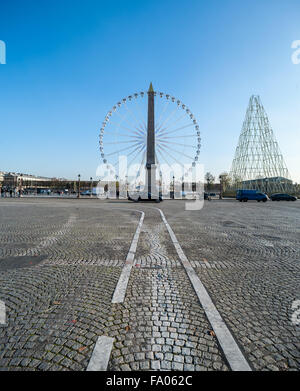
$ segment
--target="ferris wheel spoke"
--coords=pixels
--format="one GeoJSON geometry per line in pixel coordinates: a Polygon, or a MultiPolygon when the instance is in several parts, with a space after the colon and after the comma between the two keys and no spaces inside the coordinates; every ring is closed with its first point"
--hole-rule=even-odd
{"type": "Polygon", "coordinates": [[[142,150],[138,152],[138,153],[131,161],[128,165],[129,168],[130,166],[134,160],[135,160],[139,153],[143,152],[143,156],[141,164],[140,164],[138,172],[136,176],[137,177],[142,167],[145,162],[146,158],[146,146],[144,146],[142,150]],[[143,151],[144,148],[144,153],[143,151]]]}
{"type": "Polygon", "coordinates": [[[160,165],[158,164],[160,164],[158,157],[157,152],[155,152],[155,160],[156,164],[160,165]]]}
{"type": "Polygon", "coordinates": [[[161,135],[163,136],[158,135],[157,138],[157,140],[174,139],[183,138],[190,137],[194,137],[195,139],[196,135],[194,134],[188,134],[190,135],[174,136],[165,136],[161,135]]]}
{"type": "MultiPolygon", "coordinates": [[[[140,146],[137,147],[127,155],[127,158],[137,151],[139,148],[139,150],[134,159],[132,159],[130,163],[127,165],[130,166],[134,160],[143,150],[144,147],[145,149],[145,144],[141,149],[140,146]]],[[[110,164],[115,167],[115,166],[119,164],[119,156],[115,163],[110,164]]]]}
{"type": "MultiPolygon", "coordinates": [[[[129,143],[131,143],[135,141],[138,142],[142,142],[142,140],[136,139],[135,140],[127,141],[118,141],[118,144],[129,143]]],[[[112,145],[110,144],[114,145],[117,143],[115,142],[107,142],[104,144],[108,145],[112,145]]]]}
{"type": "Polygon", "coordinates": [[[165,130],[161,132],[160,132],[158,136],[164,136],[170,134],[172,134],[189,127],[190,127],[195,125],[191,123],[186,125],[185,125],[173,130],[167,130],[170,128],[165,128],[165,130]]]}
{"type": "Polygon", "coordinates": [[[132,151],[127,155],[127,158],[133,154],[137,151],[137,155],[133,158],[137,158],[136,157],[145,147],[145,145],[140,145],[138,146],[132,151]]]}
{"type": "Polygon", "coordinates": [[[121,114],[116,111],[116,114],[125,122],[130,126],[142,133],[142,131],[138,128],[129,121],[127,120],[129,119],[125,119],[127,118],[121,115],[121,114]]]}
{"type": "Polygon", "coordinates": [[[135,136],[135,137],[122,139],[121,136],[122,138],[121,134],[118,134],[114,140],[115,140],[115,144],[117,145],[118,143],[122,143],[124,141],[129,141],[133,143],[138,142],[144,142],[145,138],[145,137],[138,135],[135,136]]]}
{"type": "MultiPolygon", "coordinates": [[[[135,155],[128,164],[129,169],[131,165],[141,153],[143,153],[142,157],[143,155],[141,166],[140,164],[139,170],[139,172],[141,168],[146,155],[146,147],[144,146],[141,147],[143,148],[140,148],[127,155],[127,159],[130,156],[135,152],[137,153],[135,155]],[[144,154],[143,152],[144,150],[144,154]]],[[[137,175],[136,176],[137,178],[137,175]]]]}
{"type": "MultiPolygon", "coordinates": [[[[173,117],[173,115],[169,116],[165,122],[160,126],[159,132],[161,132],[165,130],[165,129],[169,129],[171,127],[175,124],[179,122],[181,119],[186,117],[186,113],[183,114],[177,118],[168,126],[166,126],[173,117]],[[164,125],[164,129],[163,127],[164,125]]],[[[174,113],[173,111],[172,115],[174,113]]]]}
{"type": "Polygon", "coordinates": [[[164,125],[169,122],[169,120],[173,118],[173,115],[177,112],[178,108],[176,107],[165,119],[161,124],[158,124],[158,128],[160,128],[164,125]]]}
{"type": "Polygon", "coordinates": [[[143,109],[145,108],[141,108],[141,106],[138,100],[137,102],[136,100],[137,104],[137,108],[139,112],[139,113],[141,116],[143,127],[143,128],[146,132],[147,128],[147,126],[144,118],[146,117],[146,113],[142,111],[144,111],[143,109]]]}
{"type": "Polygon", "coordinates": [[[137,151],[140,152],[142,151],[145,146],[144,143],[141,147],[141,145],[137,146],[134,150],[130,152],[127,156],[128,157],[130,156],[137,151]]]}
{"type": "Polygon", "coordinates": [[[164,147],[167,148],[171,151],[176,153],[182,156],[184,156],[189,159],[193,160],[194,158],[187,155],[180,151],[177,151],[177,150],[167,146],[164,147]]]}
{"type": "Polygon", "coordinates": [[[160,129],[159,133],[158,134],[158,135],[162,135],[166,133],[165,132],[170,130],[174,125],[178,124],[185,115],[180,117],[175,121],[171,123],[171,124],[160,129]]]}
{"type": "MultiPolygon", "coordinates": [[[[183,146],[183,144],[169,141],[157,140],[158,142],[163,144],[167,146],[170,144],[175,145],[183,146]]],[[[197,146],[189,144],[184,144],[185,147],[189,147],[197,149],[197,146]]]]}
{"type": "Polygon", "coordinates": [[[121,126],[124,121],[123,118],[121,122],[117,122],[113,121],[110,119],[109,118],[108,124],[112,124],[116,126],[117,127],[121,127],[121,126]]]}
{"type": "Polygon", "coordinates": [[[171,119],[178,109],[177,106],[171,113],[160,125],[158,123],[158,127],[155,132],[158,133],[162,127],[164,125],[171,119]]]}
{"type": "Polygon", "coordinates": [[[117,167],[115,166],[119,165],[119,157],[115,163],[109,163],[109,164],[117,169],[117,167]]]}
{"type": "MultiPolygon", "coordinates": [[[[122,124],[120,123],[121,124],[116,124],[116,128],[117,129],[121,128],[121,129],[129,131],[132,133],[136,134],[137,135],[143,136],[145,134],[143,130],[139,129],[138,130],[137,128],[138,132],[137,131],[132,129],[133,128],[129,128],[123,125],[124,126],[119,126],[122,124]]],[[[109,122],[114,125],[115,125],[115,123],[113,122],[109,122]]]]}
{"type": "Polygon", "coordinates": [[[139,136],[135,135],[130,135],[119,133],[116,135],[119,137],[123,137],[130,138],[138,140],[144,140],[145,138],[145,136],[137,135],[139,136]]]}
{"type": "Polygon", "coordinates": [[[119,155],[117,159],[114,163],[109,162],[109,163],[106,164],[110,164],[108,165],[113,166],[116,170],[117,171],[118,171],[119,165],[119,155]]]}
{"type": "Polygon", "coordinates": [[[139,147],[142,142],[135,142],[134,144],[130,146],[119,150],[105,155],[107,156],[105,157],[110,156],[111,156],[127,150],[131,150],[129,149],[136,147],[137,144],[138,146],[139,147]]]}
{"type": "Polygon", "coordinates": [[[169,167],[173,166],[172,165],[172,163],[171,165],[167,159],[166,160],[165,154],[160,151],[158,147],[157,152],[160,156],[161,154],[161,159],[166,162],[169,167]]]}
{"type": "Polygon", "coordinates": [[[117,111],[116,110],[116,114],[120,119],[121,117],[122,122],[121,123],[125,122],[131,127],[134,125],[129,121],[127,120],[129,119],[125,119],[127,118],[123,116],[117,111]]]}
{"type": "MultiPolygon", "coordinates": [[[[159,124],[161,120],[163,115],[166,111],[169,105],[170,101],[168,101],[170,100],[166,101],[163,109],[161,113],[160,114],[159,118],[157,122],[157,126],[159,124]]],[[[156,129],[156,126],[155,127],[156,129]]]]}
{"type": "Polygon", "coordinates": [[[128,108],[127,104],[125,104],[125,107],[135,122],[138,126],[138,130],[139,128],[140,130],[141,124],[137,118],[135,116],[132,111],[128,108]]]}
{"type": "MultiPolygon", "coordinates": [[[[173,160],[182,167],[183,167],[183,164],[174,157],[168,152],[166,148],[165,148],[160,145],[160,146],[157,147],[161,150],[161,154],[163,154],[161,155],[166,154],[173,160]]],[[[169,164],[170,168],[172,165],[173,164],[169,164]]]]}

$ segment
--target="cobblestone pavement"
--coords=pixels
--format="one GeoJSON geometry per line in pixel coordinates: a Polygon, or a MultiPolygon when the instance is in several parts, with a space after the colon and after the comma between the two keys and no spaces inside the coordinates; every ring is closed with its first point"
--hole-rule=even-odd
{"type": "MultiPolygon", "coordinates": [[[[0,370],[86,370],[98,336],[105,335],[115,338],[108,369],[115,370],[226,370],[230,369],[192,286],[182,266],[155,204],[136,204],[125,201],[20,199],[16,200],[0,200],[0,300],[5,302],[7,310],[7,327],[0,325],[0,370]],[[112,305],[111,300],[140,217],[136,209],[145,211],[145,216],[136,253],[136,263],[131,272],[124,303],[112,305]]],[[[300,298],[299,285],[299,263],[300,203],[238,203],[226,200],[206,202],[203,210],[190,212],[184,210],[184,202],[170,200],[159,204],[189,260],[207,289],[217,308],[254,369],[259,370],[300,370],[299,327],[291,324],[292,302],[300,298]]]]}
{"type": "Polygon", "coordinates": [[[149,208],[146,213],[136,257],[136,264],[135,269],[131,274],[125,302],[114,306],[110,324],[120,324],[123,329],[122,335],[117,327],[113,334],[108,326],[106,333],[117,338],[117,349],[113,350],[109,369],[114,370],[141,370],[184,370],[188,371],[199,370],[229,370],[214,337],[209,334],[211,328],[201,307],[185,272],[180,264],[170,242],[168,234],[157,210],[149,208]]]}
{"type": "Polygon", "coordinates": [[[300,202],[272,202],[262,205],[255,202],[241,203],[229,200],[205,202],[203,210],[191,212],[179,209],[177,205],[165,204],[163,210],[179,241],[186,255],[195,266],[199,277],[204,284],[218,309],[255,370],[300,370],[300,327],[292,324],[291,320],[293,300],[300,300],[300,242],[300,202]]]}
{"type": "Polygon", "coordinates": [[[89,207],[85,208],[75,202],[55,202],[24,200],[20,202],[2,202],[0,206],[0,241],[1,245],[0,268],[0,299],[6,303],[8,327],[0,327],[0,368],[18,370],[85,370],[98,336],[103,334],[103,329],[111,310],[110,301],[128,251],[128,246],[134,233],[139,217],[137,212],[119,210],[111,211],[108,207],[104,214],[101,208],[89,207]]]}

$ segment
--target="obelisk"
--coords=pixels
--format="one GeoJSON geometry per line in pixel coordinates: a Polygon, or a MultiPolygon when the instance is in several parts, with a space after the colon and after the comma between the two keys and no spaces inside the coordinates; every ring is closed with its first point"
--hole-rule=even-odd
{"type": "Polygon", "coordinates": [[[147,135],[147,150],[146,173],[146,188],[149,194],[154,194],[156,187],[156,177],[155,173],[156,169],[155,162],[155,133],[154,110],[154,92],[153,87],[151,82],[148,92],[148,112],[147,135]]]}

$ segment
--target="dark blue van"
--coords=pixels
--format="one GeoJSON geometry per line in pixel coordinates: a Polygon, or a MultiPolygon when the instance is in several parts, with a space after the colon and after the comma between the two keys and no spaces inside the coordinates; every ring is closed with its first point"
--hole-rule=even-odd
{"type": "Polygon", "coordinates": [[[236,195],[236,200],[238,200],[241,202],[246,202],[249,200],[255,200],[259,202],[261,202],[259,201],[265,202],[268,200],[268,196],[266,194],[256,190],[237,190],[236,195]]]}

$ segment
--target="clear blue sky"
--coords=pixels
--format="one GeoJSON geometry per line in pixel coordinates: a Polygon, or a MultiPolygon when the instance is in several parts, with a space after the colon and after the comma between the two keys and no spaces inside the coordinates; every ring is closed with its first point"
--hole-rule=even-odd
{"type": "Polygon", "coordinates": [[[95,177],[95,172],[100,160],[98,138],[100,126],[108,110],[121,98],[136,91],[146,90],[151,80],[155,89],[171,93],[188,105],[200,124],[202,143],[200,162],[215,175],[230,168],[250,95],[259,93],[266,110],[293,180],[300,183],[300,65],[294,65],[291,60],[293,40],[300,40],[300,0],[190,0],[186,1],[168,0],[113,1],[91,0],[1,1],[0,24],[0,40],[5,41],[7,48],[7,65],[0,65],[0,170],[24,172],[48,176],[75,178],[79,172],[83,178],[95,177]]]}

